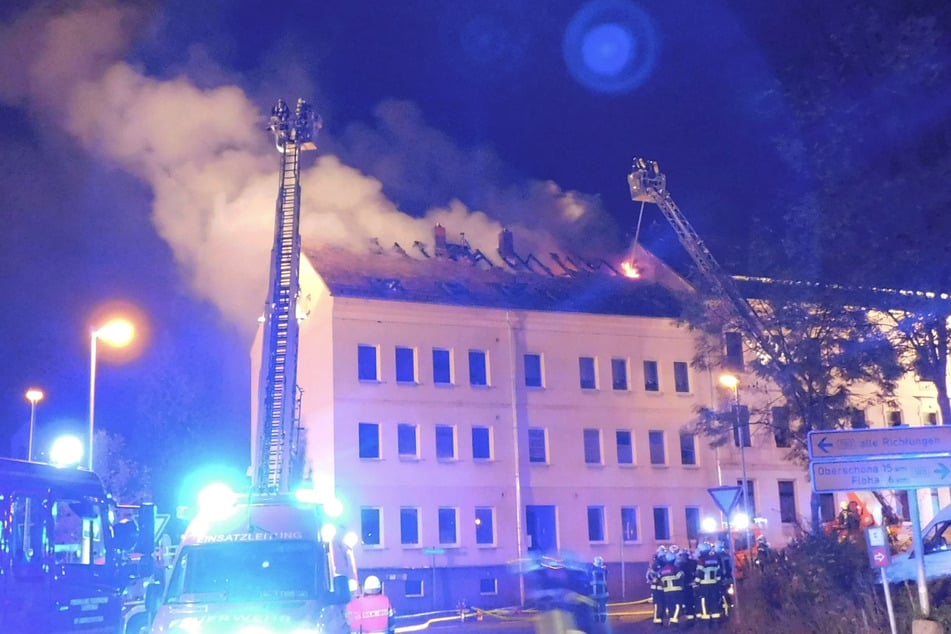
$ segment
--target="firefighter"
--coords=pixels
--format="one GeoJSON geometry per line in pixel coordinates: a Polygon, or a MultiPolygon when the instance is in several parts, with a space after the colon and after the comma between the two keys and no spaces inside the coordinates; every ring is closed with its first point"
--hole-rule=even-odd
{"type": "Polygon", "coordinates": [[[725,617],[725,611],[724,572],[721,559],[716,552],[712,544],[704,541],[698,549],[698,562],[695,575],[698,609],[697,616],[712,625],[725,617]]]}
{"type": "Polygon", "coordinates": [[[761,572],[764,571],[773,559],[773,554],[770,546],[765,536],[761,534],[756,540],[754,555],[754,563],[761,572]]]}
{"type": "Polygon", "coordinates": [[[663,592],[660,580],[660,570],[665,565],[667,551],[666,547],[662,545],[658,549],[646,572],[646,580],[651,592],[651,598],[653,605],[653,623],[657,625],[662,625],[664,613],[663,592]]]}
{"type": "Polygon", "coordinates": [[[389,598],[382,591],[381,583],[378,577],[371,575],[366,578],[363,585],[363,595],[351,600],[347,607],[347,618],[352,634],[392,634],[395,613],[389,598]]]}
{"type": "Polygon", "coordinates": [[[676,565],[684,572],[684,584],[681,607],[681,615],[688,623],[694,620],[696,612],[695,607],[694,579],[697,567],[697,562],[688,549],[684,548],[679,550],[676,565]]]}
{"type": "Polygon", "coordinates": [[[860,526],[860,517],[858,512],[856,503],[847,501],[843,501],[840,506],[840,511],[834,522],[834,526],[838,533],[838,538],[841,543],[852,538],[858,530],[860,526]]]}
{"type": "Polygon", "coordinates": [[[726,545],[724,541],[720,540],[715,547],[715,553],[720,562],[722,570],[722,581],[724,601],[724,610],[727,615],[733,606],[732,594],[732,590],[734,582],[733,563],[726,545]]]}
{"type": "Polygon", "coordinates": [[[595,612],[595,620],[600,623],[607,623],[607,611],[608,595],[606,575],[607,571],[603,558],[599,556],[595,557],[589,571],[591,588],[591,597],[594,602],[595,612]]]}
{"type": "Polygon", "coordinates": [[[662,603],[663,603],[662,620],[666,620],[667,623],[672,625],[681,623],[685,579],[683,569],[677,566],[677,555],[669,550],[665,555],[665,562],[659,573],[661,586],[663,594],[662,603]]]}

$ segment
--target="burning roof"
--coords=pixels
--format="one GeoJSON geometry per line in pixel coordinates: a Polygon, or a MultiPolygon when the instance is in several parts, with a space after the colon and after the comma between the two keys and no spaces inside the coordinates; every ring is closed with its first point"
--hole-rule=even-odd
{"type": "Polygon", "coordinates": [[[689,286],[646,251],[637,255],[650,262],[635,280],[623,269],[622,264],[570,255],[553,253],[540,257],[533,254],[521,255],[516,251],[512,234],[505,229],[500,233],[498,248],[489,254],[467,243],[464,236],[455,244],[446,239],[446,229],[436,224],[433,245],[416,243],[409,248],[394,243],[388,250],[375,239],[369,252],[357,253],[339,248],[304,249],[304,253],[334,296],[510,309],[676,318],[682,312],[676,292],[688,290],[689,286]]]}

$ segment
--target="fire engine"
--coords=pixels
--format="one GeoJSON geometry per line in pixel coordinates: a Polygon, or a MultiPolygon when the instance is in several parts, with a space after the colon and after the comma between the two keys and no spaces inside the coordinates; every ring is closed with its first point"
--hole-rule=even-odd
{"type": "Polygon", "coordinates": [[[80,634],[119,634],[123,627],[123,611],[131,582],[151,574],[155,514],[153,505],[119,505],[108,495],[100,478],[92,472],[74,468],[61,468],[48,464],[0,458],[0,632],[34,632],[38,634],[73,632],[80,634]],[[138,524],[119,517],[123,513],[135,513],[138,524]]]}
{"type": "Polygon", "coordinates": [[[302,151],[317,149],[314,140],[320,121],[306,101],[299,100],[293,112],[281,99],[271,112],[268,128],[273,134],[281,159],[269,285],[263,324],[263,343],[257,414],[252,431],[250,490],[237,493],[221,484],[206,488],[199,498],[198,511],[183,536],[165,584],[161,578],[147,589],[145,610],[150,617],[152,634],[208,634],[247,631],[288,634],[347,634],[346,608],[357,572],[352,550],[357,538],[332,522],[339,505],[333,498],[323,498],[303,480],[304,449],[299,421],[299,392],[296,382],[298,339],[297,303],[300,292],[300,160],[302,151]]]}

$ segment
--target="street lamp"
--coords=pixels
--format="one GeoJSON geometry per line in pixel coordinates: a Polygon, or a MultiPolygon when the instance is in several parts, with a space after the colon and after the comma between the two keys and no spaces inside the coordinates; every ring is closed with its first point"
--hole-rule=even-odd
{"type": "MultiPolygon", "coordinates": [[[[742,486],[741,490],[744,512],[747,518],[752,517],[749,507],[748,492],[748,482],[745,455],[745,448],[749,433],[748,427],[745,431],[740,428],[740,414],[741,410],[738,389],[740,381],[736,375],[728,374],[722,374],[719,378],[720,384],[733,391],[733,401],[732,406],[735,417],[735,426],[740,452],[742,476],[742,486]]],[[[745,528],[746,538],[746,548],[752,555],[752,543],[750,525],[748,521],[745,528]]]]}
{"type": "Polygon", "coordinates": [[[132,341],[135,333],[135,328],[131,322],[122,318],[109,319],[102,327],[92,330],[90,340],[90,386],[89,409],[89,427],[87,468],[92,472],[93,466],[93,452],[94,430],[96,368],[97,352],[97,341],[100,340],[113,347],[124,347],[132,341]]]}
{"type": "Polygon", "coordinates": [[[31,410],[29,431],[28,452],[27,460],[33,461],[33,454],[34,434],[36,407],[37,403],[43,399],[45,395],[42,390],[35,388],[30,388],[25,392],[25,397],[31,404],[31,410]]]}

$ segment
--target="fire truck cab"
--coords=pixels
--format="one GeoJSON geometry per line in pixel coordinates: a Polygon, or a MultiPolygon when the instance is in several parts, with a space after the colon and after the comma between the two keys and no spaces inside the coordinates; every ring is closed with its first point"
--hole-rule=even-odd
{"type": "Polygon", "coordinates": [[[341,538],[335,525],[329,522],[323,506],[301,501],[290,495],[237,496],[221,487],[200,503],[198,515],[191,521],[179,545],[167,584],[157,582],[147,589],[146,606],[151,618],[152,634],[210,634],[235,631],[276,632],[292,634],[347,634],[349,630],[346,620],[345,608],[350,599],[350,579],[357,579],[350,542],[341,538]]]}

